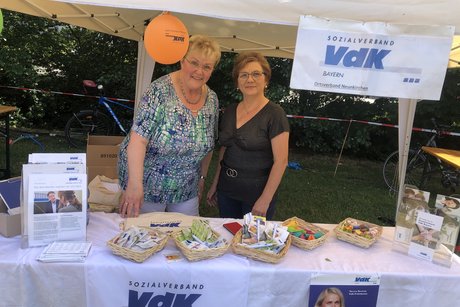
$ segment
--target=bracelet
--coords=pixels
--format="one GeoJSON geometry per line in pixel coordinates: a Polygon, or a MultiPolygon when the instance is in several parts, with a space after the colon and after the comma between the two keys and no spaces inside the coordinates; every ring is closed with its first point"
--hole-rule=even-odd
{"type": "Polygon", "coordinates": [[[199,179],[201,179],[205,180],[206,178],[206,176],[202,175],[200,175],[199,179]]]}

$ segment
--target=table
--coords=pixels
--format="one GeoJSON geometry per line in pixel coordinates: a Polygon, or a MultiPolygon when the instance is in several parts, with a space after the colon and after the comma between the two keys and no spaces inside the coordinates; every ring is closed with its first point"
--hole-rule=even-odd
{"type": "MultiPolygon", "coordinates": [[[[307,306],[310,281],[315,273],[346,274],[380,274],[380,288],[377,303],[378,307],[397,306],[411,306],[424,307],[457,305],[460,300],[460,259],[454,255],[454,262],[450,268],[437,265],[392,251],[394,228],[385,226],[382,237],[367,250],[336,239],[332,231],[323,245],[311,251],[305,251],[292,246],[283,260],[276,265],[251,260],[228,251],[223,257],[196,262],[181,261],[177,262],[167,262],[164,254],[178,251],[171,239],[162,252],[156,254],[141,264],[135,263],[113,255],[106,245],[107,241],[117,234],[121,220],[118,214],[91,213],[86,238],[94,244],[86,263],[41,263],[35,260],[43,248],[20,249],[20,235],[11,239],[0,237],[0,292],[2,296],[0,306],[76,306],[106,307],[121,306],[262,306],[307,306]],[[183,295],[181,288],[192,287],[199,297],[191,294],[183,295]],[[137,292],[131,289],[136,286],[137,292]]],[[[213,228],[231,240],[231,235],[221,226],[232,219],[209,219],[213,228]]],[[[331,229],[336,225],[318,224],[327,229],[331,229]]]]}
{"type": "Polygon", "coordinates": [[[10,178],[11,175],[10,170],[10,154],[9,141],[10,137],[9,130],[9,114],[17,110],[17,108],[13,106],[10,106],[0,105],[0,120],[4,120],[5,124],[4,134],[5,140],[4,147],[5,145],[5,167],[0,169],[0,172],[4,172],[2,178],[10,178]]]}
{"type": "Polygon", "coordinates": [[[458,169],[460,169],[460,151],[447,149],[432,147],[422,146],[422,150],[435,157],[440,159],[445,162],[458,169]]]}

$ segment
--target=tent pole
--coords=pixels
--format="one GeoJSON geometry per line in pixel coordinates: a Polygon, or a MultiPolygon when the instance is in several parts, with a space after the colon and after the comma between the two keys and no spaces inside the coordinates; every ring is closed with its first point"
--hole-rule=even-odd
{"type": "MultiPolygon", "coordinates": [[[[404,192],[404,185],[410,145],[414,117],[417,103],[417,99],[404,99],[400,98],[398,101],[398,128],[398,141],[399,161],[398,168],[399,166],[398,172],[399,176],[398,179],[399,185],[397,203],[397,208],[401,202],[404,192]]],[[[396,222],[397,209],[395,215],[395,220],[396,222]]]]}
{"type": "Polygon", "coordinates": [[[151,82],[154,69],[155,65],[155,61],[148,55],[144,46],[144,41],[139,41],[138,44],[137,70],[136,73],[136,81],[135,104],[135,113],[137,112],[137,108],[140,100],[143,94],[151,82]]]}

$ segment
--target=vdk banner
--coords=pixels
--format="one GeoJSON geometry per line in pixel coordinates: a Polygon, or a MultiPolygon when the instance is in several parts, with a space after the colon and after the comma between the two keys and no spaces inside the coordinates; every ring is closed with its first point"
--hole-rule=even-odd
{"type": "Polygon", "coordinates": [[[455,27],[445,26],[411,25],[400,25],[377,22],[361,22],[323,19],[309,16],[301,16],[298,31],[290,86],[295,89],[300,89],[342,93],[358,95],[420,99],[439,100],[446,72],[455,27]]]}

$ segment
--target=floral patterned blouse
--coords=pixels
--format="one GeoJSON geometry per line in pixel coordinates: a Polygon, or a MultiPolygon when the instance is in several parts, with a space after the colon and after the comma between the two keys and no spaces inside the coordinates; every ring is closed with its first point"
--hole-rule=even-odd
{"type": "MultiPolygon", "coordinates": [[[[191,111],[184,106],[176,93],[172,81],[170,74],[153,81],[141,100],[131,130],[148,140],[144,164],[144,175],[143,180],[145,201],[165,204],[182,202],[196,197],[198,192],[198,184],[202,160],[214,147],[215,140],[217,136],[218,112],[218,98],[214,91],[208,88],[206,100],[203,107],[199,111],[195,118],[191,111]]],[[[126,189],[128,178],[127,149],[130,138],[129,133],[120,146],[120,151],[118,165],[120,183],[123,189],[126,189]]]]}

